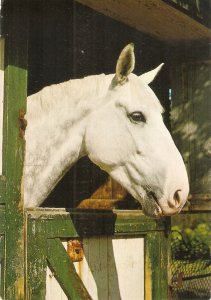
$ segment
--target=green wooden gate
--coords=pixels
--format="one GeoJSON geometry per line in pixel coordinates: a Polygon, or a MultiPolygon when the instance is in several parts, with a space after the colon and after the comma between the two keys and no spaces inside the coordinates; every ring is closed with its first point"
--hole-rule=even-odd
{"type": "Polygon", "coordinates": [[[9,1],[8,6],[4,13],[7,24],[5,24],[5,68],[4,101],[3,160],[3,165],[2,176],[0,177],[1,193],[0,205],[1,213],[1,272],[1,291],[3,299],[24,299],[24,279],[25,273],[24,246],[24,217],[23,202],[21,196],[21,188],[22,168],[24,153],[24,141],[20,134],[20,125],[19,116],[20,110],[24,109],[27,89],[27,16],[23,11],[23,5],[14,7],[14,3],[9,1]]]}
{"type": "MultiPolygon", "coordinates": [[[[71,299],[90,299],[90,297],[77,275],[72,262],[61,243],[61,239],[82,239],[88,237],[93,237],[112,236],[113,238],[121,236],[125,238],[134,237],[143,237],[145,248],[145,299],[167,299],[167,283],[168,242],[169,242],[167,229],[168,225],[165,220],[157,221],[147,218],[140,212],[127,212],[123,211],[105,212],[82,212],[74,211],[68,212],[52,209],[35,209],[27,212],[27,266],[27,287],[28,299],[45,299],[46,291],[46,268],[47,262],[56,278],[66,294],[71,299]]],[[[136,249],[131,249],[131,251],[136,251],[136,249]]]]}

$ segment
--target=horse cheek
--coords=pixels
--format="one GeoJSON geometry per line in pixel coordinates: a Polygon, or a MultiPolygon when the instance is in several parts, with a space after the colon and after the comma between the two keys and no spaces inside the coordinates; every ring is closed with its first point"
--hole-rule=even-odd
{"type": "Polygon", "coordinates": [[[87,154],[91,160],[105,171],[109,172],[121,164],[124,164],[131,152],[130,141],[131,137],[130,136],[125,129],[124,125],[115,117],[111,119],[111,117],[103,115],[100,119],[100,116],[90,123],[86,131],[86,135],[85,139],[87,154]],[[127,141],[127,143],[124,142],[127,141]]]}

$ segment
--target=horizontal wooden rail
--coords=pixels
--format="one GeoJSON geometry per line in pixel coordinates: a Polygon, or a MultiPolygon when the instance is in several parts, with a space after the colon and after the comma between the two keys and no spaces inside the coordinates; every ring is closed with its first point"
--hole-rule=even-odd
{"type": "Polygon", "coordinates": [[[150,231],[162,231],[169,227],[169,218],[153,219],[146,216],[140,211],[119,211],[115,210],[111,211],[89,210],[82,210],[82,209],[67,211],[64,209],[48,209],[39,208],[37,209],[27,209],[27,215],[28,223],[34,226],[39,223],[41,227],[43,227],[46,233],[49,238],[60,237],[67,237],[69,236],[74,237],[100,235],[105,235],[128,234],[132,235],[143,234],[150,231]]]}

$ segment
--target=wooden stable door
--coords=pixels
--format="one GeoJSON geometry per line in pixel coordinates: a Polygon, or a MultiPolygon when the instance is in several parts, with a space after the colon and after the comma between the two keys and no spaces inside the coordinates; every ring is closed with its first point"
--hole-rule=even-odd
{"type": "Polygon", "coordinates": [[[27,294],[30,299],[56,300],[77,299],[121,300],[158,299],[167,299],[168,289],[168,260],[169,238],[169,226],[166,219],[156,221],[145,216],[139,211],[92,211],[87,212],[75,211],[69,212],[59,209],[36,209],[27,211],[27,285],[27,294]]]}

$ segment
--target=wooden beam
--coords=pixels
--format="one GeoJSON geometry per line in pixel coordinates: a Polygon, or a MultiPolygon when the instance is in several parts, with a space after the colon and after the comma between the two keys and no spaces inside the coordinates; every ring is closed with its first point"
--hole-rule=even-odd
{"type": "Polygon", "coordinates": [[[50,239],[47,241],[48,251],[47,259],[49,263],[51,268],[53,271],[56,278],[60,284],[65,293],[69,297],[73,300],[92,300],[88,292],[83,284],[74,267],[73,263],[67,254],[60,240],[61,239],[50,239]]]}
{"type": "Polygon", "coordinates": [[[27,211],[28,227],[33,228],[34,224],[38,222],[43,229],[48,238],[63,237],[73,237],[75,238],[88,236],[117,235],[121,234],[124,235],[145,234],[150,231],[161,231],[165,230],[166,224],[169,218],[153,219],[144,215],[141,211],[136,210],[132,211],[116,210],[112,211],[94,210],[76,210],[67,212],[63,209],[57,209],[53,208],[51,209],[38,208],[34,209],[28,209],[27,211]]]}
{"type": "Polygon", "coordinates": [[[189,198],[190,198],[188,202],[183,209],[184,212],[194,212],[192,211],[198,212],[202,212],[211,211],[211,195],[210,193],[206,193],[204,194],[194,194],[189,196],[189,198]]]}
{"type": "Polygon", "coordinates": [[[27,56],[28,52],[27,48],[28,28],[28,15],[26,7],[27,2],[17,5],[16,1],[5,1],[5,18],[6,22],[5,26],[7,33],[5,39],[5,85],[4,108],[5,113],[4,118],[4,166],[6,182],[6,221],[6,235],[5,239],[6,245],[5,282],[5,295],[4,299],[11,300],[22,300],[26,299],[25,290],[24,231],[24,217],[23,200],[21,188],[24,154],[24,139],[19,136],[19,123],[18,118],[20,109],[25,109],[27,93],[27,56]]]}
{"type": "Polygon", "coordinates": [[[188,41],[209,40],[211,37],[211,30],[204,26],[185,14],[160,0],[123,0],[119,1],[113,0],[76,0],[79,2],[110,17],[126,24],[142,32],[150,35],[160,40],[170,43],[184,41],[188,41]]]}

